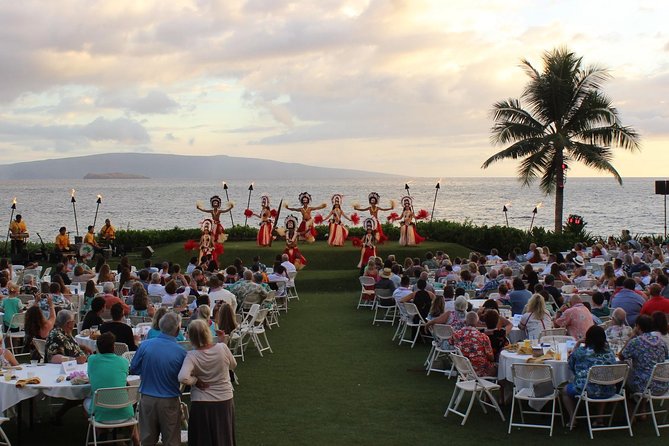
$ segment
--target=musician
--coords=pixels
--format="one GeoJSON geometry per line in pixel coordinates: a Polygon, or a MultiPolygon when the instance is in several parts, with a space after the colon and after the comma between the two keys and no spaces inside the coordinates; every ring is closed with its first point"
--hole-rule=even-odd
{"type": "Polygon", "coordinates": [[[28,237],[27,227],[25,221],[22,220],[22,216],[19,214],[17,214],[14,221],[11,222],[9,227],[11,242],[11,254],[14,255],[19,254],[23,251],[24,247],[25,241],[28,237]]]}
{"type": "Polygon", "coordinates": [[[94,250],[94,254],[101,254],[102,252],[102,248],[97,242],[95,238],[94,226],[90,225],[89,227],[88,225],[88,230],[85,236],[84,235],[83,243],[88,244],[92,246],[94,250]]]}
{"type": "Polygon", "coordinates": [[[114,250],[115,234],[116,230],[111,224],[110,219],[106,219],[105,224],[101,229],[99,233],[99,237],[102,243],[109,245],[112,250],[114,250]]]}
{"type": "Polygon", "coordinates": [[[61,227],[58,234],[55,239],[55,253],[58,261],[60,261],[64,255],[69,255],[72,251],[70,244],[69,236],[67,233],[66,227],[61,227]]]}

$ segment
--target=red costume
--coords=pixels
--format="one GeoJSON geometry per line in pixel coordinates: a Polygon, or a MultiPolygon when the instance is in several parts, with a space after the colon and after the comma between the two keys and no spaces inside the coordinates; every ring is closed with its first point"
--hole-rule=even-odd
{"type": "Polygon", "coordinates": [[[378,206],[378,203],[380,198],[379,194],[375,192],[371,192],[368,196],[369,207],[363,208],[358,205],[354,205],[354,209],[360,211],[369,211],[371,217],[375,220],[376,224],[375,236],[377,243],[383,244],[388,238],[383,232],[382,226],[378,216],[378,211],[387,211],[395,209],[395,203],[392,199],[389,208],[382,208],[378,206]]]}
{"type": "Polygon", "coordinates": [[[204,223],[209,221],[208,226],[210,230],[210,236],[215,247],[212,253],[212,257],[215,261],[218,255],[223,252],[223,244],[227,237],[224,232],[224,229],[220,221],[220,217],[223,213],[230,212],[234,205],[231,201],[228,204],[228,208],[224,210],[220,209],[221,205],[221,198],[216,195],[210,198],[210,203],[213,209],[204,209],[199,202],[196,204],[196,208],[200,211],[211,214],[211,219],[206,219],[203,223],[203,233],[204,231],[204,223]]]}
{"type": "Polygon", "coordinates": [[[300,212],[302,219],[297,230],[298,236],[302,239],[310,243],[314,243],[317,233],[314,227],[314,223],[312,215],[311,216],[312,211],[322,209],[326,207],[325,203],[315,207],[311,207],[310,204],[312,199],[310,194],[304,192],[299,195],[299,200],[303,207],[297,208],[292,208],[285,204],[286,209],[297,212],[300,212]]]}
{"type": "Polygon", "coordinates": [[[376,257],[376,234],[375,234],[377,226],[376,221],[372,218],[368,218],[363,222],[363,226],[366,230],[366,234],[361,238],[361,255],[359,263],[356,267],[361,268],[367,265],[368,262],[371,257],[376,257]]]}
{"type": "Polygon", "coordinates": [[[297,222],[297,217],[290,215],[285,218],[285,233],[286,247],[283,252],[288,255],[290,262],[294,264],[297,270],[299,270],[306,266],[307,262],[306,258],[302,255],[297,246],[298,236],[298,231],[296,230],[297,222]]]}
{"type": "Polygon", "coordinates": [[[410,246],[417,245],[424,241],[424,238],[419,235],[416,230],[415,217],[412,204],[412,198],[409,196],[404,196],[401,201],[403,208],[401,216],[400,238],[399,243],[403,246],[410,246]]]}
{"type": "Polygon", "coordinates": [[[270,208],[270,201],[268,195],[263,195],[261,198],[261,203],[262,209],[258,215],[247,209],[244,214],[248,217],[254,216],[260,218],[260,225],[257,236],[257,245],[263,247],[271,245],[273,228],[273,214],[270,208]]]}
{"type": "Polygon", "coordinates": [[[348,230],[342,223],[342,218],[347,218],[350,222],[351,218],[343,212],[341,208],[341,203],[343,199],[343,196],[339,194],[335,194],[332,198],[333,207],[329,214],[324,218],[329,221],[329,229],[328,244],[331,246],[343,246],[348,236],[348,230]]]}

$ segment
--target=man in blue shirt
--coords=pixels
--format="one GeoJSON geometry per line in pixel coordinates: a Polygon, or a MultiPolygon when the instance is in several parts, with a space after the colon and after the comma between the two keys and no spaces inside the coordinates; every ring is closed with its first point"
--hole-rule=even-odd
{"type": "Polygon", "coordinates": [[[141,444],[145,446],[152,446],[157,443],[160,435],[162,435],[162,444],[168,446],[176,446],[181,444],[181,436],[180,385],[178,379],[178,374],[186,355],[185,351],[176,341],[176,336],[180,330],[181,322],[180,315],[170,312],[161,318],[159,324],[161,334],[157,337],[145,341],[141,344],[132,361],[129,373],[141,376],[140,392],[141,398],[139,413],[141,444]]]}
{"type": "Polygon", "coordinates": [[[626,311],[627,319],[627,323],[632,327],[634,327],[636,319],[640,313],[640,311],[645,302],[645,299],[635,291],[636,283],[634,279],[628,278],[623,281],[623,288],[612,297],[611,306],[612,309],[621,308],[626,311]]]}

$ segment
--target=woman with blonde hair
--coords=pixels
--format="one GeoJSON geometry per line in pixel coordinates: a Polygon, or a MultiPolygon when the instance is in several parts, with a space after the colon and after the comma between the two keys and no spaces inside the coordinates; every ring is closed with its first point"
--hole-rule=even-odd
{"type": "Polygon", "coordinates": [[[545,303],[544,297],[540,294],[534,294],[530,299],[524,309],[523,314],[518,325],[519,329],[526,331],[529,339],[538,339],[542,331],[553,327],[552,320],[545,303]]]}
{"type": "Polygon", "coordinates": [[[197,319],[204,320],[209,328],[212,336],[216,336],[217,327],[215,322],[211,320],[211,309],[208,305],[204,304],[198,307],[197,312],[197,319]]]}
{"type": "Polygon", "coordinates": [[[614,288],[616,279],[615,270],[611,262],[606,262],[603,266],[603,273],[597,281],[598,286],[606,285],[610,288],[614,288]]]}
{"type": "Polygon", "coordinates": [[[427,322],[426,327],[427,328],[435,324],[443,324],[450,325],[454,331],[463,328],[465,325],[465,320],[467,312],[468,303],[466,297],[462,296],[458,296],[454,303],[454,311],[447,310],[439,316],[427,322]]]}
{"type": "Polygon", "coordinates": [[[181,383],[191,386],[191,406],[188,427],[188,444],[197,446],[202,445],[214,445],[231,446],[236,444],[235,435],[235,412],[233,398],[233,388],[230,376],[230,371],[236,369],[237,363],[230,350],[223,342],[215,343],[205,319],[197,319],[190,323],[188,329],[189,339],[194,349],[188,352],[181,368],[178,378],[181,383]]]}
{"type": "Polygon", "coordinates": [[[232,310],[232,306],[227,303],[223,303],[218,311],[216,319],[219,329],[223,331],[225,334],[230,335],[238,326],[234,311],[232,310]]]}

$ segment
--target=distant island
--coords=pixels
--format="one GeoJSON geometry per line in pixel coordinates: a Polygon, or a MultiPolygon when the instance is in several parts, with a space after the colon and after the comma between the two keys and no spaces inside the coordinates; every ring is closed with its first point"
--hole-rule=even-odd
{"type": "Polygon", "coordinates": [[[298,179],[303,181],[332,179],[391,178],[396,176],[377,172],[314,166],[255,158],[234,157],[225,155],[202,156],[147,153],[109,153],[75,157],[23,162],[10,164],[0,165],[0,176],[3,180],[50,179],[81,179],[81,172],[89,172],[84,179],[163,179],[176,180],[190,179],[209,180],[219,182],[225,178],[226,181],[256,179],[298,179]],[[105,171],[114,173],[100,173],[100,168],[105,171]]]}
{"type": "Polygon", "coordinates": [[[82,179],[150,179],[149,177],[137,174],[116,172],[112,172],[108,173],[87,173],[82,179]]]}

